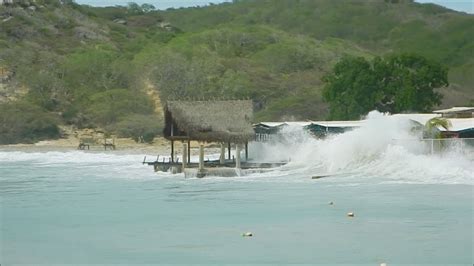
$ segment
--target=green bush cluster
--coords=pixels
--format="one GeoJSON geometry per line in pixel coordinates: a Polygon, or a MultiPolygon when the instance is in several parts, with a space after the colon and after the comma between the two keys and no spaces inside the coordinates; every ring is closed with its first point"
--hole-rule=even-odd
{"type": "Polygon", "coordinates": [[[37,141],[48,139],[55,139],[60,137],[60,131],[58,127],[58,119],[40,107],[23,102],[17,102],[15,103],[6,103],[0,104],[0,144],[29,143],[33,143],[37,141]]]}
{"type": "Polygon", "coordinates": [[[135,114],[136,115],[131,115],[124,118],[119,122],[111,125],[108,128],[109,131],[112,131],[117,133],[119,137],[125,137],[134,139],[136,142],[145,143],[152,143],[155,136],[162,134],[163,128],[163,122],[161,118],[155,115],[151,115],[135,114]]]}

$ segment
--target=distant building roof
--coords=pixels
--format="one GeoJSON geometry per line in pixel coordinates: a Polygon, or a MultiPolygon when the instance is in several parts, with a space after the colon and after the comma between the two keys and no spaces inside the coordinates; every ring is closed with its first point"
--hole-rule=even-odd
{"type": "Polygon", "coordinates": [[[258,126],[273,127],[279,127],[287,124],[284,122],[259,122],[261,123],[254,124],[254,126],[258,126]]]}
{"type": "MultiPolygon", "coordinates": [[[[276,128],[291,125],[299,126],[303,127],[312,126],[317,126],[327,128],[334,128],[347,129],[360,127],[368,121],[365,120],[360,120],[356,121],[310,121],[288,122],[263,122],[253,125],[256,127],[261,126],[269,128],[276,128]]],[[[442,131],[451,131],[456,132],[465,130],[474,129],[474,118],[445,118],[450,121],[452,125],[448,130],[442,128],[438,128],[442,131]]],[[[441,117],[441,113],[434,113],[430,114],[395,114],[389,116],[399,119],[403,119],[412,121],[417,123],[423,126],[431,119],[437,117],[441,117]]],[[[474,107],[455,107],[447,110],[474,110],[474,107]]],[[[435,111],[440,112],[445,110],[435,111]]]]}
{"type": "Polygon", "coordinates": [[[430,119],[442,116],[439,114],[395,114],[391,116],[393,117],[405,119],[408,119],[419,123],[420,124],[424,126],[430,119]]]}
{"type": "Polygon", "coordinates": [[[446,131],[457,132],[467,130],[474,129],[474,118],[452,118],[450,119],[446,119],[449,120],[451,123],[451,127],[448,128],[448,130],[444,129],[445,128],[439,127],[440,132],[441,131],[446,131]]]}
{"type": "Polygon", "coordinates": [[[287,126],[297,126],[304,127],[317,124],[318,125],[326,127],[356,127],[360,126],[363,121],[289,121],[285,122],[261,122],[253,125],[256,126],[276,127],[287,126]]]}
{"type": "Polygon", "coordinates": [[[291,126],[299,126],[304,127],[309,125],[312,124],[312,121],[288,121],[290,122],[285,122],[286,125],[291,126]]]}
{"type": "Polygon", "coordinates": [[[461,113],[468,112],[474,112],[474,107],[451,107],[453,108],[438,110],[432,112],[435,113],[443,114],[447,113],[458,113],[463,112],[461,113]]]}
{"type": "Polygon", "coordinates": [[[356,121],[312,121],[311,124],[315,125],[319,125],[325,127],[330,127],[347,128],[360,127],[364,122],[364,120],[358,120],[356,121]]]}
{"type": "Polygon", "coordinates": [[[167,101],[165,108],[165,123],[164,136],[169,139],[185,139],[210,142],[227,142],[242,143],[251,140],[254,136],[254,132],[252,128],[251,122],[253,114],[253,105],[251,100],[218,100],[214,101],[167,101]]]}

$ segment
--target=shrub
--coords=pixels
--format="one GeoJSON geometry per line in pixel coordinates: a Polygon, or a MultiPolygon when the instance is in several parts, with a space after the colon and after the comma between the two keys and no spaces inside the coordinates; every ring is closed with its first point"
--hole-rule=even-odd
{"type": "Polygon", "coordinates": [[[144,142],[149,143],[153,142],[154,137],[161,134],[163,129],[163,119],[154,115],[146,115],[135,114],[126,117],[119,122],[109,127],[109,131],[114,131],[120,137],[129,137],[133,139],[137,142],[144,142]]]}
{"type": "Polygon", "coordinates": [[[137,92],[128,91],[123,89],[117,89],[113,90],[110,90],[92,95],[91,100],[92,103],[86,112],[93,118],[97,125],[106,125],[113,124],[119,121],[124,117],[131,114],[149,114],[153,112],[153,104],[149,98],[144,94],[137,92]]]}
{"type": "Polygon", "coordinates": [[[46,139],[54,139],[60,137],[60,131],[57,125],[57,120],[56,118],[39,107],[26,103],[19,102],[15,103],[8,103],[0,104],[0,144],[31,143],[46,139]]]}

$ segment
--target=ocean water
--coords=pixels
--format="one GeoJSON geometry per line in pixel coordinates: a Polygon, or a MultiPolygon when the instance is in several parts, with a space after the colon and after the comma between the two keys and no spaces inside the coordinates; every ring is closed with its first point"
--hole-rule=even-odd
{"type": "Polygon", "coordinates": [[[474,263],[473,254],[474,150],[471,146],[460,143],[439,154],[427,152],[427,144],[416,140],[404,121],[394,121],[373,113],[367,126],[326,140],[316,140],[297,130],[288,132],[286,139],[277,143],[252,143],[250,153],[255,160],[292,160],[289,164],[269,172],[232,178],[212,177],[200,179],[154,172],[150,167],[141,164],[144,155],[125,152],[45,151],[0,149],[0,265],[31,264],[127,264],[202,264],[286,265],[291,264],[326,265],[379,265],[384,262],[388,265],[470,265],[474,263]],[[329,173],[336,175],[314,181],[311,176],[329,173]],[[252,232],[254,237],[242,237],[243,232],[252,232]],[[347,212],[354,212],[355,218],[346,217],[347,212]]]}

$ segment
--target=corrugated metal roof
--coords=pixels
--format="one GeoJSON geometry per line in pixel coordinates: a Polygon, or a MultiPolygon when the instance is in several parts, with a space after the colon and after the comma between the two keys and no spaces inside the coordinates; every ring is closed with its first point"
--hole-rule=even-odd
{"type": "Polygon", "coordinates": [[[451,113],[466,112],[470,112],[468,111],[474,112],[474,107],[451,107],[453,108],[438,110],[432,112],[435,113],[451,113]]]}
{"type": "Polygon", "coordinates": [[[458,132],[456,131],[461,131],[469,129],[474,129],[474,118],[453,118],[449,119],[446,120],[449,120],[451,123],[451,127],[447,130],[443,128],[438,128],[442,131],[453,131],[458,132]]]}
{"type": "Polygon", "coordinates": [[[255,126],[262,125],[262,126],[271,127],[278,127],[286,124],[284,123],[286,122],[261,122],[253,125],[255,126]]]}
{"type": "Polygon", "coordinates": [[[292,126],[297,126],[304,127],[309,126],[313,124],[315,124],[326,127],[359,127],[363,121],[289,121],[287,122],[261,122],[254,125],[255,126],[262,125],[268,127],[292,126]]]}
{"type": "Polygon", "coordinates": [[[395,114],[390,116],[403,119],[408,119],[419,123],[424,126],[430,119],[437,117],[441,117],[441,115],[439,114],[395,114]]]}
{"type": "Polygon", "coordinates": [[[284,123],[290,126],[299,126],[304,127],[309,125],[313,122],[309,121],[294,121],[290,122],[286,122],[284,123]]]}
{"type": "MultiPolygon", "coordinates": [[[[292,126],[299,126],[303,127],[313,125],[318,125],[324,127],[351,128],[355,127],[359,127],[366,123],[366,120],[362,120],[358,121],[303,121],[281,122],[262,122],[254,125],[261,125],[269,127],[292,126]]],[[[417,122],[423,126],[431,119],[437,117],[441,117],[441,114],[395,114],[390,116],[395,118],[411,120],[417,122]]],[[[448,118],[452,125],[448,131],[460,131],[472,128],[474,128],[474,118],[448,118]]],[[[444,128],[440,128],[441,131],[446,131],[444,128]]]]}
{"type": "Polygon", "coordinates": [[[364,122],[365,124],[365,120],[360,120],[362,121],[312,121],[311,124],[319,125],[325,127],[337,127],[341,128],[356,127],[360,127],[364,122]]]}

